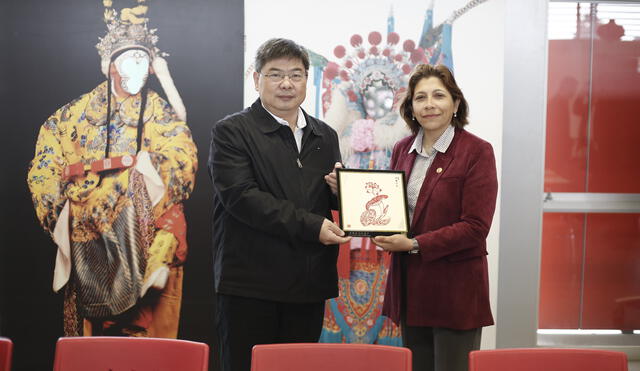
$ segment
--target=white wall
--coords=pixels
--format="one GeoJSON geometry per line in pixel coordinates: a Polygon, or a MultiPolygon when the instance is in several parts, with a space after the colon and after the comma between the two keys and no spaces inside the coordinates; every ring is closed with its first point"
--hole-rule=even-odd
{"type": "MultiPolygon", "coordinates": [[[[252,64],[256,49],[263,42],[272,37],[282,37],[291,39],[332,61],[336,61],[332,51],[338,44],[350,49],[349,40],[352,34],[359,33],[365,40],[370,31],[377,31],[385,35],[387,30],[387,18],[392,6],[395,19],[395,30],[400,36],[401,42],[410,38],[417,43],[421,33],[425,14],[429,1],[406,0],[402,1],[364,0],[355,1],[335,0],[274,0],[266,3],[256,0],[245,0],[245,71],[252,64]]],[[[453,24],[452,47],[455,76],[470,105],[470,123],[468,130],[492,143],[495,152],[499,175],[501,172],[504,50],[504,0],[488,0],[457,19],[453,24]]],[[[498,244],[500,205],[498,205],[488,240],[491,299],[493,311],[496,317],[499,243],[498,244]]],[[[468,0],[434,0],[434,25],[438,25],[450,16],[453,11],[464,6],[468,0]]],[[[249,105],[257,98],[251,73],[245,75],[245,105],[249,105]]],[[[482,348],[495,348],[495,325],[484,329],[482,348]]],[[[314,113],[315,91],[309,82],[307,100],[303,106],[308,112],[314,113]]]]}

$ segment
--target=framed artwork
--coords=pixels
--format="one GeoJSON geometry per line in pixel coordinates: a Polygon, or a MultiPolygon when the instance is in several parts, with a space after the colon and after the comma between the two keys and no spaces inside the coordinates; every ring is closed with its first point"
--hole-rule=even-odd
{"type": "Polygon", "coordinates": [[[349,236],[369,237],[379,235],[389,235],[401,233],[407,233],[409,228],[405,179],[404,172],[400,171],[383,170],[337,169],[338,192],[340,205],[340,227],[349,236]]]}

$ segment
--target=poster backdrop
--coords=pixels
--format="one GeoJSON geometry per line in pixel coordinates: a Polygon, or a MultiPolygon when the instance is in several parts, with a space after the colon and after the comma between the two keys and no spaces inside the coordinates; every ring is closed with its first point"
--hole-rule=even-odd
{"type": "MultiPolygon", "coordinates": [[[[56,246],[38,224],[25,179],[40,125],[58,108],[99,84],[103,79],[99,69],[99,58],[94,46],[105,30],[101,0],[62,0],[53,2],[33,0],[0,1],[0,111],[2,115],[3,143],[0,148],[0,335],[14,339],[14,370],[42,370],[51,368],[55,342],[62,333],[62,296],[54,294],[51,287],[56,246]]],[[[210,129],[213,122],[253,101],[256,96],[248,70],[258,45],[270,37],[287,37],[300,42],[328,60],[334,58],[333,49],[338,45],[348,46],[350,37],[356,33],[366,37],[371,30],[386,34],[390,12],[394,20],[394,29],[402,39],[417,40],[422,30],[425,12],[431,1],[291,1],[279,0],[266,3],[255,0],[189,1],[149,0],[149,26],[158,29],[159,47],[170,54],[167,59],[175,83],[187,108],[188,122],[198,149],[199,168],[194,192],[185,205],[188,228],[189,254],[186,266],[179,338],[208,342],[212,349],[212,369],[217,369],[213,331],[213,299],[210,216],[211,187],[206,170],[210,129]]],[[[452,36],[452,47],[456,76],[471,106],[469,130],[492,142],[499,160],[501,136],[504,0],[489,0],[455,21],[452,36]]],[[[434,0],[433,5],[433,23],[439,24],[468,1],[462,0],[434,0]]],[[[497,216],[489,238],[490,261],[497,261],[497,216]]],[[[315,92],[310,87],[305,109],[315,114],[315,92]]],[[[490,271],[495,293],[497,268],[490,271]]],[[[162,92],[154,81],[150,87],[162,92]]]]}
{"type": "MultiPolygon", "coordinates": [[[[3,129],[0,168],[1,199],[0,216],[0,335],[10,337],[14,342],[14,370],[51,370],[55,341],[62,333],[62,296],[51,291],[56,246],[38,224],[26,182],[26,171],[34,153],[35,142],[41,125],[55,110],[104,81],[95,45],[106,30],[102,17],[104,9],[101,0],[63,0],[54,2],[33,0],[9,0],[0,3],[0,105],[3,129]]],[[[167,59],[172,76],[185,104],[188,114],[188,122],[198,149],[199,168],[194,192],[185,204],[189,250],[185,271],[182,308],[179,338],[208,342],[213,352],[215,345],[213,330],[213,294],[210,215],[211,188],[206,169],[211,124],[227,114],[242,109],[243,43],[243,3],[236,1],[189,1],[149,0],[149,27],[158,29],[159,47],[170,54],[167,59]]],[[[135,6],[135,1],[114,1],[114,7],[135,6]]],[[[152,79],[151,89],[163,94],[156,80],[152,79]]],[[[212,358],[212,369],[217,369],[216,356],[212,358]]]]}

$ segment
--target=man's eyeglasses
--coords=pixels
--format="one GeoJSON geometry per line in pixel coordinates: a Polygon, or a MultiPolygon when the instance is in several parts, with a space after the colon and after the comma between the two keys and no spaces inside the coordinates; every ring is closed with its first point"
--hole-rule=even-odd
{"type": "Polygon", "coordinates": [[[268,80],[274,83],[279,83],[283,81],[288,76],[289,80],[296,83],[301,82],[307,77],[307,74],[303,72],[294,72],[287,74],[283,72],[272,72],[274,73],[262,74],[261,75],[265,76],[268,80]]]}

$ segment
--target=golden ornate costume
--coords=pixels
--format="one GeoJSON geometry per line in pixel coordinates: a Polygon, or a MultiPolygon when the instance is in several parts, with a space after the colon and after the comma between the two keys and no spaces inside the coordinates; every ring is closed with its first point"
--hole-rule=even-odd
{"type": "Polygon", "coordinates": [[[141,93],[123,98],[116,98],[108,105],[108,84],[104,82],[93,90],[62,107],[46,120],[39,133],[35,154],[28,173],[28,183],[38,218],[44,229],[51,234],[59,247],[54,280],[54,291],[67,285],[65,305],[65,335],[98,334],[121,334],[164,337],[176,337],[181,294],[182,264],[186,256],[186,226],[181,204],[193,190],[197,163],[196,148],[186,123],[178,118],[171,106],[155,92],[148,90],[145,109],[141,93]],[[90,169],[98,162],[108,169],[113,159],[128,155],[127,159],[133,159],[119,168],[98,172],[90,169]],[[65,176],[65,170],[76,163],[87,171],[72,177],[65,176]],[[140,141],[138,145],[138,122],[143,121],[140,141]],[[108,141],[109,145],[109,159],[103,162],[108,141]],[[82,323],[81,318],[91,319],[92,327],[82,323]],[[111,121],[110,135],[107,134],[107,116],[111,121]],[[112,113],[107,115],[109,105],[112,113]]]}

